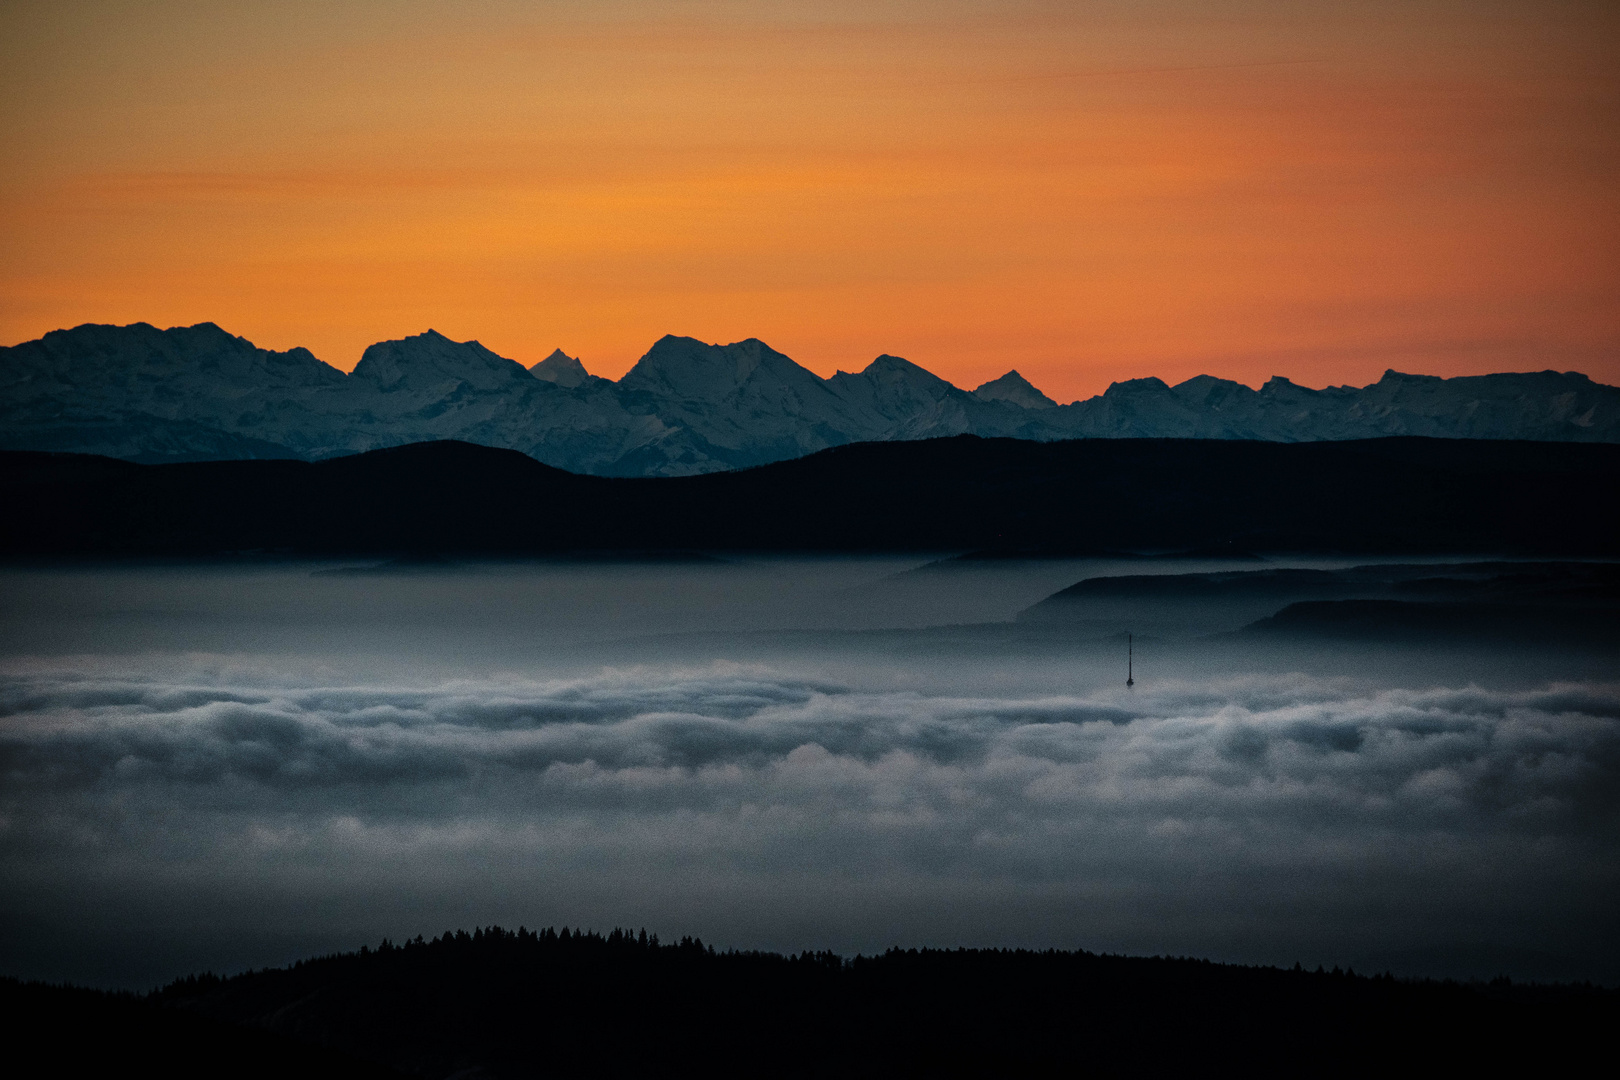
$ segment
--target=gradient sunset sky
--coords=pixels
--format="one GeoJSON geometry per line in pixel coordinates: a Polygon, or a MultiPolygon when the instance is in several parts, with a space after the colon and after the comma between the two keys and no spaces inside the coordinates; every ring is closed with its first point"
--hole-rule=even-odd
{"type": "Polygon", "coordinates": [[[615,378],[665,332],[722,342],[757,336],[825,376],[894,352],[968,388],[1015,367],[1059,401],[1098,393],[1116,378],[1213,374],[1256,384],[1277,373],[1312,386],[1373,381],[1387,368],[1444,375],[1557,368],[1620,384],[1620,3],[1523,2],[872,2],[92,2],[0,2],[0,343],[84,322],[216,323],[267,348],[302,346],[348,370],[368,343],[433,328],[530,364],[559,346],[615,378]]]}

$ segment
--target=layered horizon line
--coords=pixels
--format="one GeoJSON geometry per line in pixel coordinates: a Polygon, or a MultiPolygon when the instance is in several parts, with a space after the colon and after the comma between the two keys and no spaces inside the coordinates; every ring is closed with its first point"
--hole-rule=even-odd
{"type": "Polygon", "coordinates": [[[1052,441],[1080,438],[1203,438],[1292,442],[1421,435],[1447,438],[1620,443],[1620,388],[1597,383],[1583,373],[1550,371],[1445,377],[1389,372],[1368,387],[1309,388],[1277,375],[1258,388],[1203,374],[1171,386],[1155,376],[1115,382],[1099,396],[1059,405],[1015,370],[968,391],[901,357],[883,353],[859,371],[822,376],[754,337],[721,346],[666,334],[617,381],[595,376],[561,349],[529,368],[474,341],[457,342],[434,330],[370,345],[351,373],[324,363],[307,349],[265,350],[211,322],[161,330],[149,324],[86,324],[0,351],[0,449],[77,451],[140,461],[295,457],[311,460],[419,441],[453,439],[513,449],[567,471],[611,476],[686,475],[765,464],[855,442],[906,441],[960,434],[1052,441]]]}
{"type": "Polygon", "coordinates": [[[522,367],[538,379],[568,388],[576,387],[588,379],[623,385],[663,342],[691,342],[707,348],[732,349],[756,345],[786,359],[824,384],[842,375],[863,375],[885,361],[900,361],[952,387],[982,399],[1039,408],[1081,404],[1099,400],[1116,391],[1134,388],[1159,387],[1171,390],[1208,382],[1234,385],[1258,394],[1275,385],[1319,391],[1365,390],[1391,380],[1421,380],[1439,383],[1464,383],[1501,376],[1553,374],[1583,379],[1597,387],[1611,387],[1580,371],[1551,368],[1508,370],[1466,375],[1442,376],[1387,368],[1379,379],[1361,386],[1350,383],[1315,386],[1275,373],[1259,386],[1228,377],[1203,373],[1172,383],[1153,375],[1112,381],[1102,393],[1062,403],[1049,396],[1014,368],[971,389],[957,384],[904,357],[882,352],[857,372],[847,372],[840,368],[826,378],[754,336],[728,343],[710,342],[687,335],[665,333],[618,379],[592,374],[580,357],[569,354],[559,345],[543,359],[528,365],[487,348],[475,337],[460,342],[430,327],[421,332],[374,342],[365,349],[358,365],[347,371],[322,359],[303,345],[283,350],[264,350],[246,336],[234,334],[211,320],[183,326],[159,327],[143,320],[125,324],[88,322],[52,330],[34,339],[0,347],[0,353],[45,342],[56,336],[92,329],[136,330],[144,328],[160,333],[216,330],[254,349],[274,354],[307,356],[341,377],[353,377],[377,348],[435,339],[457,346],[472,347],[522,367]],[[1045,405],[1027,401],[1031,394],[1045,405]]]}

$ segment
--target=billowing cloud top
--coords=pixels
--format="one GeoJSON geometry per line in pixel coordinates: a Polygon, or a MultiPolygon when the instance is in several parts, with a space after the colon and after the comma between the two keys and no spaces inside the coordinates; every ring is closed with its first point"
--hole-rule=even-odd
{"type": "MultiPolygon", "coordinates": [[[[1082,899],[1095,910],[1078,922],[1105,939],[1142,932],[1140,905],[1209,927],[1286,906],[1295,923],[1366,904],[1427,933],[1456,915],[1459,890],[1491,888],[1501,908],[1565,912],[1613,889],[1620,786],[1620,686],[1559,685],[1515,693],[1474,688],[1386,689],[1299,675],[1169,684],[1079,696],[969,697],[871,691],[738,664],[605,670],[584,679],[329,685],[267,675],[115,673],[88,665],[12,669],[0,684],[0,766],[6,778],[0,827],[0,873],[14,894],[117,875],[131,895],[162,892],[178,879],[214,898],[266,889],[292,896],[324,895],[333,876],[434,905],[445,890],[492,896],[519,880],[553,903],[582,903],[604,887],[655,915],[767,896],[774,907],[757,932],[781,942],[819,917],[802,886],[807,873],[833,893],[1031,902],[1071,922],[1082,899]]],[[[1019,907],[1008,932],[1027,933],[1031,912],[1019,907]]],[[[1279,942],[1306,931],[1278,925],[1279,942]]]]}

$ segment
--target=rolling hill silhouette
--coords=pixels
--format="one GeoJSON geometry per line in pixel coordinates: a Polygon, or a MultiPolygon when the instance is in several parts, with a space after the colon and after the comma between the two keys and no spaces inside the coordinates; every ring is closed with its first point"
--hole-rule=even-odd
{"type": "Polygon", "coordinates": [[[418,444],[314,463],[275,460],[141,465],[88,455],[0,454],[0,486],[10,511],[0,523],[0,551],[10,556],[423,555],[527,556],[579,552],[709,549],[857,551],[973,550],[1022,556],[1188,550],[1585,555],[1620,554],[1620,446],[1418,439],[1299,443],[1174,440],[1079,440],[1049,443],[964,436],[938,440],[858,444],[753,469],[682,478],[614,479],[567,474],[519,453],[452,441],[418,444]]]}

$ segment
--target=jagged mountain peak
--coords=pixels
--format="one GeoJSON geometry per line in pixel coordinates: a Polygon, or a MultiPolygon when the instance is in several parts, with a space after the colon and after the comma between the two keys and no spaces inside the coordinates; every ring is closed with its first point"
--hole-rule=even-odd
{"type": "Polygon", "coordinates": [[[42,338],[4,350],[6,360],[63,385],[98,385],[111,378],[124,385],[126,395],[139,396],[136,385],[185,394],[181,386],[203,379],[214,385],[338,385],[346,377],[300,346],[281,352],[259,348],[244,337],[233,335],[211,322],[161,329],[145,321],[124,325],[90,323],[46,333],[42,338]]]}
{"type": "Polygon", "coordinates": [[[946,381],[907,359],[889,354],[882,354],[876,358],[861,371],[860,375],[875,383],[885,385],[904,384],[937,392],[958,389],[946,381]]]}
{"type": "Polygon", "coordinates": [[[1372,386],[1313,389],[1276,376],[1258,389],[1202,374],[1170,388],[1159,378],[1125,379],[1098,396],[1056,408],[1015,371],[968,393],[900,356],[880,355],[858,374],[840,372],[826,381],[755,338],[721,345],[670,335],[659,340],[619,384],[590,376],[576,358],[558,350],[531,370],[472,341],[457,342],[434,330],[371,346],[351,377],[322,363],[303,348],[271,353],[210,323],[164,329],[141,323],[125,327],[88,324],[0,350],[0,446],[19,449],[92,450],[141,459],[295,455],[315,457],[423,440],[453,438],[521,450],[553,466],[606,475],[678,475],[766,463],[849,442],[923,438],[962,433],[1030,439],[1159,437],[1275,440],[1356,439],[1395,435],[1620,443],[1620,390],[1575,373],[1543,371],[1438,378],[1390,372],[1372,386]],[[556,392],[577,378],[590,392],[556,392]],[[1016,408],[1017,397],[1034,398],[1037,408],[1016,408]]]}
{"type": "Polygon", "coordinates": [[[1386,371],[1379,381],[1367,389],[1395,389],[1448,386],[1476,390],[1498,390],[1510,392],[1521,388],[1563,386],[1573,389],[1597,386],[1587,375],[1577,372],[1562,372],[1552,369],[1539,371],[1495,373],[1447,377],[1403,373],[1392,370],[1386,371]]]}
{"type": "MultiPolygon", "coordinates": [[[[205,321],[187,326],[179,326],[168,328],[167,333],[191,336],[200,339],[228,339],[241,342],[248,343],[248,339],[238,335],[233,335],[212,321],[205,321]]],[[[150,324],[141,323],[142,327],[150,324]]]]}
{"type": "Polygon", "coordinates": [[[500,356],[476,341],[456,342],[430,328],[423,333],[396,340],[380,342],[367,348],[351,377],[384,389],[428,390],[454,380],[481,390],[493,390],[518,378],[529,379],[529,372],[515,361],[500,356]]]}
{"type": "Polygon", "coordinates": [[[535,378],[552,383],[565,388],[575,388],[587,382],[591,377],[578,358],[570,356],[558,348],[546,358],[530,367],[529,371],[535,378]]]}
{"type": "Polygon", "coordinates": [[[1262,384],[1258,392],[1263,398],[1291,401],[1318,397],[1323,391],[1318,391],[1294,382],[1286,377],[1275,375],[1262,384]]]}
{"type": "Polygon", "coordinates": [[[1147,394],[1170,394],[1170,387],[1159,377],[1145,377],[1112,382],[1102,395],[1104,399],[1147,394]]]}
{"type": "Polygon", "coordinates": [[[260,350],[245,338],[231,334],[212,322],[161,329],[148,322],[141,321],[126,325],[87,323],[68,329],[50,331],[40,339],[42,343],[82,351],[110,346],[127,347],[133,342],[153,347],[190,352],[244,349],[256,352],[260,350]]]}
{"type": "Polygon", "coordinates": [[[1386,369],[1378,384],[1440,384],[1446,380],[1439,376],[1412,374],[1399,372],[1393,369],[1386,369]]]}
{"type": "Polygon", "coordinates": [[[1246,402],[1254,397],[1257,391],[1239,382],[1203,374],[1186,380],[1174,386],[1172,390],[1176,397],[1190,405],[1218,410],[1233,402],[1246,402]]]}
{"type": "Polygon", "coordinates": [[[658,341],[619,382],[620,388],[669,396],[679,400],[718,401],[742,386],[763,369],[791,381],[821,381],[817,376],[755,337],[724,345],[705,343],[695,338],[666,335],[658,341]]]}
{"type": "Polygon", "coordinates": [[[1233,380],[1229,380],[1206,374],[1200,374],[1175,385],[1171,388],[1177,391],[1202,392],[1207,388],[1215,386],[1240,386],[1244,385],[1233,380]]]}
{"type": "Polygon", "coordinates": [[[974,390],[974,395],[982,400],[1000,402],[1032,409],[1043,409],[1056,407],[1057,403],[1032,385],[1017,370],[1011,370],[999,378],[986,382],[974,390]]]}

